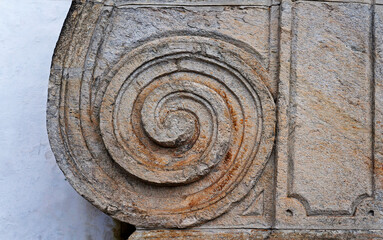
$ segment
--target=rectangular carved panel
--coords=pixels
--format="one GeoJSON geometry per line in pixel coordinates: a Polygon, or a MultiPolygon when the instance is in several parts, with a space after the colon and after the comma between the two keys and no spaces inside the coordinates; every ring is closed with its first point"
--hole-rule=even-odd
{"type": "Polygon", "coordinates": [[[279,117],[279,138],[277,142],[278,170],[276,221],[278,227],[287,228],[298,225],[302,227],[350,229],[368,226],[367,222],[376,224],[377,217],[373,209],[376,204],[374,184],[374,112],[375,108],[373,62],[373,6],[369,4],[302,1],[296,2],[283,2],[281,26],[281,59],[279,117]]]}
{"type": "Polygon", "coordinates": [[[371,162],[372,136],[371,113],[371,88],[369,38],[371,19],[368,5],[358,5],[315,3],[303,2],[296,5],[293,18],[292,61],[293,69],[290,81],[290,127],[289,144],[288,195],[296,198],[304,204],[308,215],[351,215],[357,203],[365,197],[371,196],[372,190],[371,162]],[[355,19],[356,14],[360,17],[355,19]]]}

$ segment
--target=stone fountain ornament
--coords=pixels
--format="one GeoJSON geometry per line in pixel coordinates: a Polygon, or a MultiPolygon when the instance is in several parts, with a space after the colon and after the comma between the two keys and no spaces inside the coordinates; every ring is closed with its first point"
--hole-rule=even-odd
{"type": "Polygon", "coordinates": [[[383,239],[383,0],[330,0],[326,1],[254,0],[74,0],[55,50],[51,69],[47,113],[47,127],[52,148],[59,166],[74,189],[91,203],[115,219],[135,225],[138,230],[128,239],[383,239]]]}

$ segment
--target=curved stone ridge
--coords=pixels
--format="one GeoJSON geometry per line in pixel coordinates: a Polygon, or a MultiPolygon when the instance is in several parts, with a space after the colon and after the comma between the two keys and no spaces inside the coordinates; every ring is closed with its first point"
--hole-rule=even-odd
{"type": "MultiPolygon", "coordinates": [[[[211,74],[219,65],[207,62],[203,58],[187,53],[183,53],[164,57],[160,57],[141,66],[137,69],[133,69],[129,66],[121,68],[113,79],[106,92],[101,110],[101,129],[105,143],[113,158],[125,169],[132,174],[146,181],[161,184],[171,184],[191,182],[203,176],[225,156],[231,143],[233,122],[230,116],[230,109],[225,100],[214,88],[226,89],[229,95],[230,91],[223,83],[216,79],[232,78],[227,69],[221,68],[222,74],[211,74]],[[126,80],[125,76],[129,76],[126,80]]],[[[235,104],[240,108],[240,102],[235,104]]],[[[135,56],[136,59],[143,56],[135,56]]]]}
{"type": "MultiPolygon", "coordinates": [[[[57,127],[56,131],[50,130],[51,143],[60,166],[74,187],[90,201],[116,218],[144,227],[188,227],[215,218],[227,211],[231,204],[240,200],[251,190],[270,155],[274,141],[275,121],[275,106],[270,93],[263,83],[268,76],[255,58],[243,49],[221,40],[198,36],[176,36],[156,40],[146,43],[124,55],[105,77],[96,83],[92,78],[85,79],[86,73],[69,81],[64,73],[61,77],[61,88],[57,89],[57,94],[50,92],[49,99],[57,104],[50,105],[48,111],[59,111],[56,117],[48,116],[48,125],[57,127]]],[[[56,80],[52,76],[51,83],[56,80]]]]}

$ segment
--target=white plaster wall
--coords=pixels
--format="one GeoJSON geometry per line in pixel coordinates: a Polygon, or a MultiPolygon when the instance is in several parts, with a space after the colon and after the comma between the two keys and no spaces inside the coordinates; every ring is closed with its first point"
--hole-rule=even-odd
{"type": "Polygon", "coordinates": [[[112,229],[114,225],[112,219],[96,209],[78,195],[66,181],[62,173],[57,166],[50,148],[46,131],[45,115],[48,79],[52,54],[64,20],[70,6],[71,0],[0,0],[0,240],[17,239],[27,240],[32,239],[80,239],[113,239],[112,229]]]}

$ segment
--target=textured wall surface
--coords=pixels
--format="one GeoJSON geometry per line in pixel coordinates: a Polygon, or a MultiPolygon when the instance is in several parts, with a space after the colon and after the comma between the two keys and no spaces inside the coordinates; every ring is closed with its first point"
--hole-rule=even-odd
{"type": "Polygon", "coordinates": [[[64,20],[70,6],[71,0],[26,0],[8,1],[2,0],[0,4],[0,104],[1,109],[0,120],[0,239],[80,239],[113,239],[113,220],[95,208],[75,192],[71,186],[66,182],[64,176],[58,167],[49,146],[46,130],[45,115],[49,73],[52,54],[64,20]]]}

